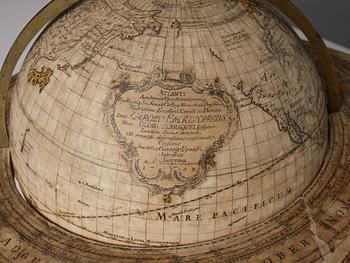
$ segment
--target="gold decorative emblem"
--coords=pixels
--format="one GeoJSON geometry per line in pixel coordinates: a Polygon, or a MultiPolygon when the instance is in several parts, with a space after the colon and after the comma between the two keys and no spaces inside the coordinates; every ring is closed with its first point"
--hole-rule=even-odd
{"type": "Polygon", "coordinates": [[[51,76],[53,75],[54,71],[50,68],[48,68],[44,66],[42,66],[41,71],[39,71],[35,69],[30,70],[29,74],[28,75],[28,83],[30,83],[34,86],[38,85],[40,89],[39,92],[40,93],[42,92],[45,87],[49,84],[51,76]]]}

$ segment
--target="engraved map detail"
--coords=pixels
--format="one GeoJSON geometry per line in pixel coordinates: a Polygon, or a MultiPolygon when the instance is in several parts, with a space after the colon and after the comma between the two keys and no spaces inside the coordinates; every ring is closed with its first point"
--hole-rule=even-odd
{"type": "Polygon", "coordinates": [[[124,149],[124,156],[130,163],[132,174],[138,180],[147,184],[153,193],[174,194],[181,194],[188,188],[194,188],[204,181],[207,169],[215,165],[215,153],[221,149],[235,134],[238,128],[238,115],[233,98],[223,90],[220,83],[203,84],[197,82],[192,72],[188,70],[180,73],[172,72],[157,72],[150,74],[159,79],[151,79],[141,84],[134,84],[127,79],[120,82],[111,93],[106,109],[107,123],[118,141],[124,149]]]}
{"type": "Polygon", "coordinates": [[[328,142],[328,123],[325,94],[319,74],[303,45],[289,26],[270,8],[261,1],[219,0],[215,1],[189,0],[86,0],[79,3],[48,26],[33,46],[18,76],[11,103],[9,125],[13,169],[26,198],[36,210],[54,223],[71,232],[87,238],[127,248],[164,250],[169,256],[187,249],[203,249],[204,255],[207,245],[239,236],[258,224],[262,224],[296,202],[312,183],[324,160],[328,142]]]}

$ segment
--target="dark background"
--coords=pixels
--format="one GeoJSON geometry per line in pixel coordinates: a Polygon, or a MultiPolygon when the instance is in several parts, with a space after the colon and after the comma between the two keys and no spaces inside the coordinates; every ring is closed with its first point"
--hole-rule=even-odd
{"type": "Polygon", "coordinates": [[[306,15],[313,23],[318,30],[319,30],[323,37],[331,41],[344,46],[350,48],[350,0],[294,0],[294,3],[302,9],[306,15]]]}

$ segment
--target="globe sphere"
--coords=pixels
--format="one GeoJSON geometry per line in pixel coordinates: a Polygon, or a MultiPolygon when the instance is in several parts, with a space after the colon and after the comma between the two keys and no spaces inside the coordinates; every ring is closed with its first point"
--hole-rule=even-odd
{"type": "Polygon", "coordinates": [[[272,8],[261,1],[137,0],[122,1],[108,0],[84,0],[52,22],[35,43],[24,63],[13,91],[9,122],[12,161],[16,176],[27,199],[39,212],[58,225],[72,232],[94,240],[121,245],[136,246],[184,246],[191,243],[212,241],[230,234],[239,232],[271,218],[299,198],[316,176],[324,159],[327,143],[327,118],[325,92],[317,70],[301,42],[290,27],[272,8]]]}

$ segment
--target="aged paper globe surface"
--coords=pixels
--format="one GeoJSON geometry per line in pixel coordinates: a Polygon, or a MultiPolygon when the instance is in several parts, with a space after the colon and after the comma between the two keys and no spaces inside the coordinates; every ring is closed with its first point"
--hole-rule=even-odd
{"type": "Polygon", "coordinates": [[[256,1],[142,0],[119,1],[111,0],[85,0],[57,19],[44,31],[30,52],[20,73],[13,93],[9,125],[11,145],[11,155],[16,176],[28,201],[42,214],[61,227],[88,238],[109,243],[133,246],[184,246],[192,243],[207,242],[246,229],[271,217],[297,199],[314,179],[324,159],[327,143],[327,118],[325,93],[315,67],[301,43],[289,27],[270,7],[256,1]]]}

